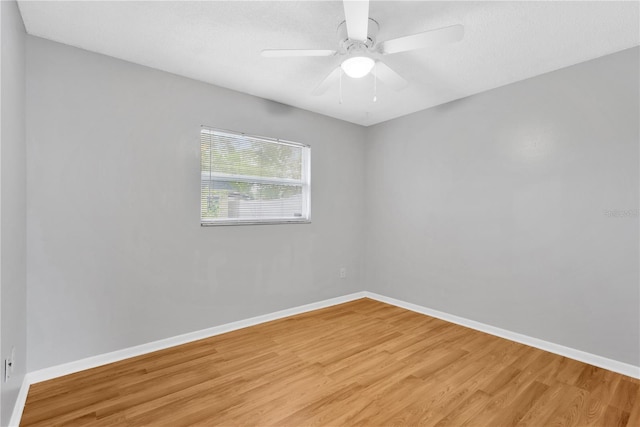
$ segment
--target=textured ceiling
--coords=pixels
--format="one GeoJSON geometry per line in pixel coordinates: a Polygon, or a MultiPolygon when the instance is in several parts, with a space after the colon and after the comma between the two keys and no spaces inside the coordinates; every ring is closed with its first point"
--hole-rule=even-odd
{"type": "Polygon", "coordinates": [[[34,35],[327,115],[363,125],[370,125],[628,48],[640,44],[639,2],[496,2],[371,1],[369,15],[380,23],[379,41],[455,24],[464,24],[465,38],[459,43],[384,57],[385,62],[409,81],[409,86],[398,93],[379,83],[377,101],[373,102],[373,77],[343,80],[343,103],[339,103],[337,84],[320,97],[310,93],[340,61],[339,57],[293,58],[262,58],[259,53],[265,48],[337,48],[336,27],[344,19],[342,2],[275,1],[216,1],[206,2],[172,1],[150,2],[120,1],[20,1],[19,5],[28,33],[34,35]]]}

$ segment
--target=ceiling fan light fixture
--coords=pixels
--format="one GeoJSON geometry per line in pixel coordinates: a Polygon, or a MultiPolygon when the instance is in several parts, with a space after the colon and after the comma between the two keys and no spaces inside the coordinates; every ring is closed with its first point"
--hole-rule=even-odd
{"type": "Polygon", "coordinates": [[[355,56],[349,58],[342,62],[341,67],[345,74],[352,78],[361,78],[365,76],[370,73],[375,64],[374,59],[364,56],[355,56]]]}

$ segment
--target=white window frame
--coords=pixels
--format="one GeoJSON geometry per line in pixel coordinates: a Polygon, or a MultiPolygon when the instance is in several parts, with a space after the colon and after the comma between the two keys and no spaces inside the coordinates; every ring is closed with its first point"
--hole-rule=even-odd
{"type": "MultiPolygon", "coordinates": [[[[201,179],[200,200],[202,204],[202,181],[210,181],[212,180],[270,184],[297,184],[302,186],[302,205],[303,211],[300,219],[292,218],[245,219],[231,218],[206,219],[201,216],[200,221],[202,227],[217,226],[242,225],[307,224],[311,222],[311,188],[310,183],[311,173],[310,166],[311,146],[306,144],[285,140],[253,135],[205,126],[201,126],[199,137],[201,138],[203,133],[215,134],[216,132],[231,135],[256,139],[264,142],[285,145],[289,145],[302,148],[302,176],[301,180],[264,177],[245,175],[237,175],[204,171],[201,169],[201,179]]],[[[202,150],[199,158],[202,159],[202,150]]]]}

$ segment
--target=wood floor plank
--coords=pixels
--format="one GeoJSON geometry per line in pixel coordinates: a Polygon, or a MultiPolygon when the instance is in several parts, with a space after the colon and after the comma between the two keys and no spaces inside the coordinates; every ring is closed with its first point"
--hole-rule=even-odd
{"type": "Polygon", "coordinates": [[[623,427],[627,426],[632,427],[629,423],[629,413],[620,409],[615,407],[609,406],[605,412],[605,417],[603,421],[603,426],[612,427],[623,427]]]}
{"type": "MultiPolygon", "coordinates": [[[[607,402],[611,402],[619,384],[621,377],[610,371],[605,371],[601,379],[600,383],[595,386],[589,394],[585,403],[585,408],[581,412],[578,424],[585,427],[602,425],[604,415],[608,407],[607,402]]],[[[627,390],[622,390],[625,395],[627,390]]]]}
{"type": "Polygon", "coordinates": [[[21,426],[338,426],[390,426],[401,425],[493,427],[504,426],[538,427],[545,426],[640,427],[640,381],[563,357],[373,300],[362,299],[266,323],[129,359],[33,385],[29,391],[21,426]]]}
{"type": "Polygon", "coordinates": [[[617,387],[615,391],[612,395],[609,402],[613,406],[627,412],[630,412],[637,403],[640,398],[640,384],[637,382],[633,382],[621,377],[618,377],[617,387]]]}
{"type": "Polygon", "coordinates": [[[581,413],[586,407],[585,403],[588,396],[588,392],[581,388],[573,387],[565,387],[559,399],[560,405],[557,405],[555,410],[549,418],[541,425],[558,426],[578,426],[581,417],[581,413]]]}
{"type": "Polygon", "coordinates": [[[518,427],[536,427],[545,426],[545,423],[551,416],[558,407],[557,401],[565,392],[567,385],[557,382],[552,386],[542,395],[520,419],[515,425],[518,427]]]}
{"type": "Polygon", "coordinates": [[[549,387],[544,383],[537,381],[533,381],[517,395],[505,409],[497,412],[490,421],[488,425],[497,427],[502,426],[513,426],[518,423],[547,391],[549,387]]]}
{"type": "Polygon", "coordinates": [[[640,426],[640,404],[638,404],[636,399],[636,403],[632,406],[631,411],[629,414],[629,418],[627,422],[627,427],[635,427],[640,426]]]}
{"type": "Polygon", "coordinates": [[[480,390],[477,390],[473,393],[459,405],[456,405],[454,409],[436,423],[434,427],[455,427],[472,422],[488,403],[490,399],[490,395],[480,390]]]}

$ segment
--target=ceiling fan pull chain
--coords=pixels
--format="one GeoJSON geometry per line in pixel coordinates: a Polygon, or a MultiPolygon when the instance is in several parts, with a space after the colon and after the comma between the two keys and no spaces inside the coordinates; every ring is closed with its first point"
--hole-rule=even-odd
{"type": "Polygon", "coordinates": [[[374,103],[377,102],[377,62],[374,66],[373,76],[374,82],[374,92],[373,101],[374,103]]]}
{"type": "Polygon", "coordinates": [[[342,78],[343,72],[342,68],[340,68],[339,87],[339,104],[341,104],[343,103],[342,92],[342,78]]]}

